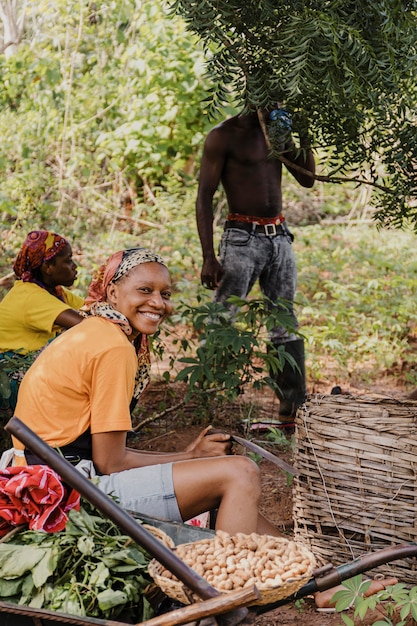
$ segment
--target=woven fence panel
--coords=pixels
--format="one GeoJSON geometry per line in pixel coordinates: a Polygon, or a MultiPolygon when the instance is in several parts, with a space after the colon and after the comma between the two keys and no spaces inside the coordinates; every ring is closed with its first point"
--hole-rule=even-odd
{"type": "MultiPolygon", "coordinates": [[[[325,563],[331,562],[337,566],[373,551],[406,542],[417,542],[417,401],[404,401],[378,396],[331,396],[310,396],[298,412],[296,422],[294,465],[300,473],[294,480],[294,509],[295,537],[307,544],[318,559],[325,563]]],[[[411,558],[392,562],[371,572],[396,576],[403,582],[417,584],[417,559],[411,558]]]]}

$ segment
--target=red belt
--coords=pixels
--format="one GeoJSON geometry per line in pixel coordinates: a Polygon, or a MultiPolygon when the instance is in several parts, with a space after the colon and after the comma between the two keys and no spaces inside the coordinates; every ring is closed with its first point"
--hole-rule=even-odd
{"type": "Polygon", "coordinates": [[[264,217],[250,216],[241,214],[229,213],[227,217],[227,221],[242,222],[247,223],[251,223],[259,225],[276,224],[280,224],[285,221],[285,217],[281,213],[277,216],[273,217],[264,217]]]}

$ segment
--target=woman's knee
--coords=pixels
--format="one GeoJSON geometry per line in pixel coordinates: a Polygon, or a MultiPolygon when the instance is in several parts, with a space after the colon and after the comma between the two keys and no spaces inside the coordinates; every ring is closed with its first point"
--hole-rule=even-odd
{"type": "Polygon", "coordinates": [[[247,457],[240,456],[231,457],[233,460],[233,465],[231,475],[232,478],[246,486],[260,489],[261,485],[261,477],[260,470],[256,463],[247,457]]]}

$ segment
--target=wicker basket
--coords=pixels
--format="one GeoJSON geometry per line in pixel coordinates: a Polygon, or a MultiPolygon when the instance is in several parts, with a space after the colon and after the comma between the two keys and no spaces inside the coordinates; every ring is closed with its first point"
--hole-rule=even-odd
{"type": "MultiPolygon", "coordinates": [[[[417,541],[417,402],[405,401],[379,396],[337,396],[309,396],[304,406],[298,411],[296,422],[294,464],[300,474],[294,481],[294,518],[296,539],[305,542],[321,562],[331,562],[337,566],[367,553],[401,543],[417,541]]],[[[375,568],[374,573],[381,572],[415,584],[417,565],[415,558],[408,558],[375,568]]]]}
{"type": "MultiPolygon", "coordinates": [[[[260,599],[255,604],[261,605],[271,603],[290,596],[295,593],[310,579],[316,564],[313,554],[303,545],[286,539],[274,537],[268,537],[268,543],[269,547],[264,550],[250,549],[238,552],[237,559],[247,558],[251,562],[245,566],[249,576],[250,571],[256,568],[256,560],[264,559],[272,561],[272,567],[270,577],[282,574],[282,582],[278,583],[257,579],[252,576],[244,583],[238,584],[237,579],[229,573],[226,577],[231,585],[231,589],[226,589],[216,581],[220,581],[222,574],[215,575],[211,578],[207,577],[207,581],[222,593],[226,593],[239,588],[256,586],[260,593],[260,599]],[[293,573],[291,565],[296,560],[300,565],[299,573],[293,573]],[[281,553],[282,564],[278,565],[273,560],[277,553],[281,553]],[[252,557],[247,557],[250,552],[254,553],[252,557]]],[[[221,533],[221,543],[219,543],[219,534],[215,538],[181,545],[174,550],[181,559],[205,578],[204,566],[200,564],[200,570],[195,562],[197,549],[206,547],[216,560],[220,570],[222,560],[226,562],[228,549],[237,539],[262,537],[254,534],[248,536],[240,535],[226,537],[226,533],[221,533]]],[[[153,559],[150,563],[148,569],[149,573],[156,583],[166,595],[184,604],[188,604],[202,600],[165,569],[157,560],[153,559]]],[[[199,559],[209,567],[209,558],[199,559]]]]}
{"type": "Polygon", "coordinates": [[[152,535],[158,539],[168,548],[173,549],[175,545],[174,541],[162,530],[156,527],[149,524],[143,524],[143,528],[149,531],[152,535]]]}

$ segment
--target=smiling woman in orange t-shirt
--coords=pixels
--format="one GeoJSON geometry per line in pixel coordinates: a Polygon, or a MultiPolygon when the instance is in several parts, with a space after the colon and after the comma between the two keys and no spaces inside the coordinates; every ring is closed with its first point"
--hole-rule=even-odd
{"type": "MultiPolygon", "coordinates": [[[[126,445],[127,432],[131,429],[130,407],[132,398],[139,398],[149,380],[150,366],[148,337],[156,332],[162,322],[172,311],[170,273],[160,256],[142,247],[116,252],[98,273],[91,287],[86,305],[89,309],[87,319],[49,344],[25,375],[20,388],[15,415],[52,447],[57,447],[64,456],[73,462],[82,461],[83,467],[87,466],[103,492],[114,495],[123,508],[161,519],[183,522],[212,509],[218,509],[216,528],[229,532],[280,534],[260,513],[258,509],[261,493],[260,471],[256,464],[246,456],[230,455],[231,439],[227,433],[210,432],[209,426],[183,451],[174,453],[149,452],[133,449],[126,445]]],[[[19,458],[32,465],[41,462],[14,437],[13,444],[19,458]]]]}

